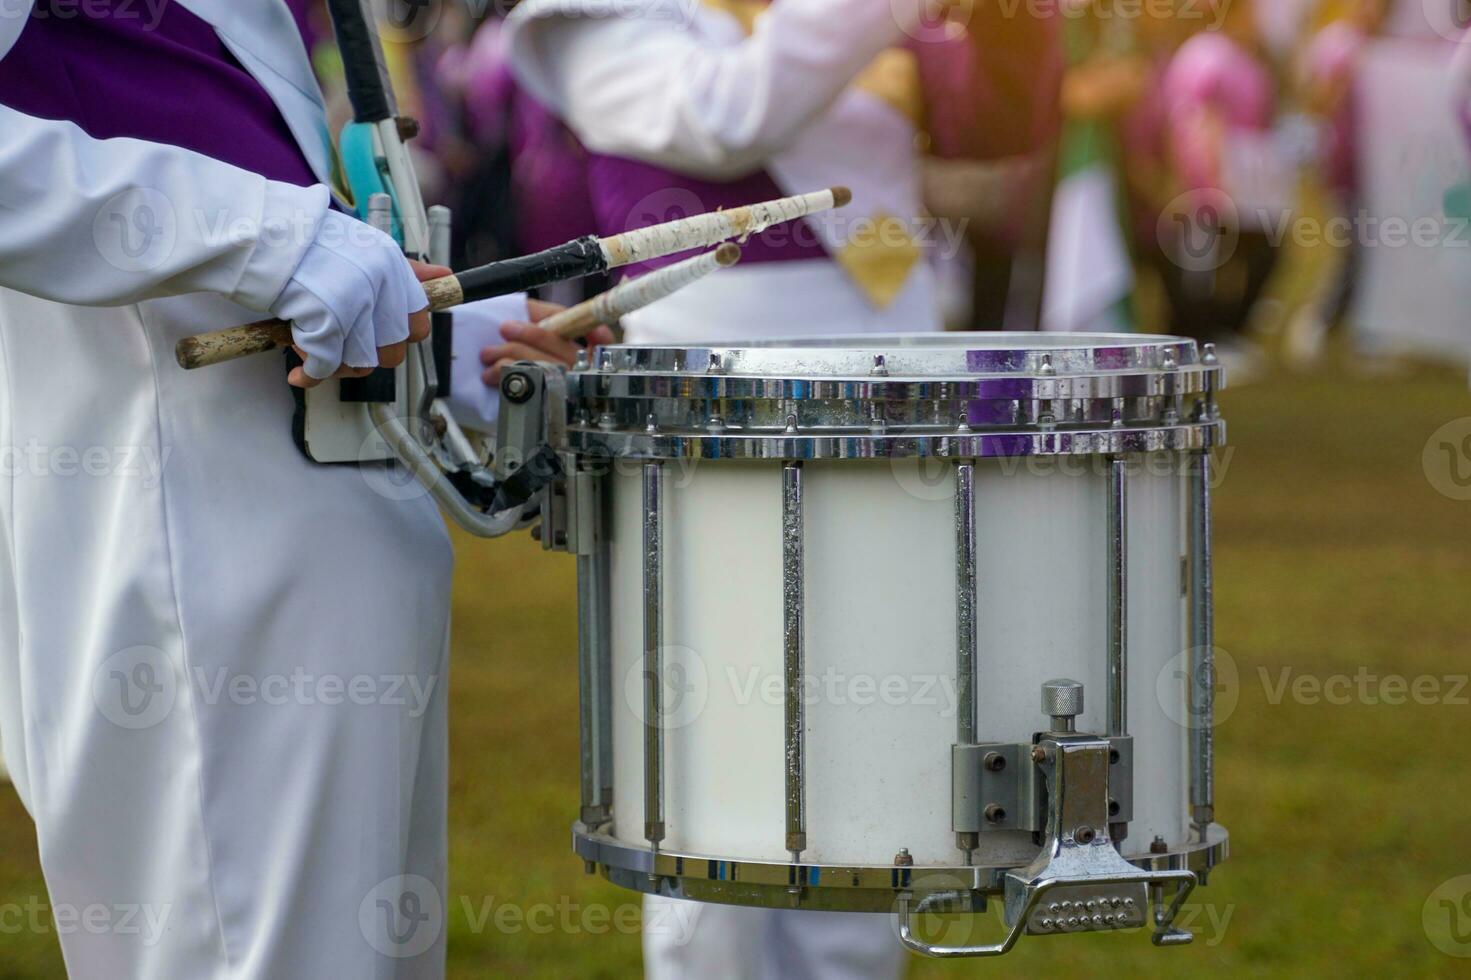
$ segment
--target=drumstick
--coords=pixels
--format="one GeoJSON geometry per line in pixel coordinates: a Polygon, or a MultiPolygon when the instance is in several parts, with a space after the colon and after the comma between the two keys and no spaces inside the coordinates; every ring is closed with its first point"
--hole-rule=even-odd
{"type": "Polygon", "coordinates": [[[542,320],[538,326],[565,339],[574,340],[585,336],[598,326],[611,324],[623,317],[663,299],[720,269],[735,265],[741,257],[741,247],[726,242],[714,250],[622,284],[591,299],[542,320]]]}
{"type": "MultiPolygon", "coordinates": [[[[847,205],[853,197],[847,188],[837,188],[684,218],[606,238],[590,236],[535,254],[494,263],[431,280],[423,284],[432,311],[446,310],[464,303],[527,290],[688,251],[707,248],[729,240],[743,240],[770,227],[847,205]]],[[[176,344],[176,358],[181,367],[191,370],[279,348],[291,344],[290,324],[275,318],[186,338],[176,344]]]]}

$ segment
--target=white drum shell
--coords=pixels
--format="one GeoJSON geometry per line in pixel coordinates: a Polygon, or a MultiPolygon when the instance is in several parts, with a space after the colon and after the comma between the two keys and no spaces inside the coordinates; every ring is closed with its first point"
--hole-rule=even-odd
{"type": "MultiPolygon", "coordinates": [[[[804,464],[805,526],[806,864],[888,866],[904,847],[919,865],[964,865],[951,822],[951,746],[957,742],[955,476],[948,461],[910,458],[887,461],[815,461],[804,464]]],[[[664,465],[665,817],[664,851],[736,860],[789,861],[785,845],[781,510],[780,463],[672,460],[664,465]]],[[[1038,706],[1041,683],[1066,676],[1086,684],[1086,706],[1078,730],[1104,732],[1106,701],[1106,457],[980,460],[975,487],[978,563],[978,741],[1025,742],[1048,725],[1038,706]]],[[[1157,683],[1188,645],[1185,579],[1188,503],[1185,456],[1160,452],[1132,458],[1128,478],[1128,730],[1135,737],[1134,812],[1125,853],[1145,853],[1156,835],[1177,849],[1189,835],[1188,762],[1184,705],[1162,705],[1158,691],[1183,691],[1183,685],[1157,683]]],[[[638,466],[623,466],[609,479],[614,771],[613,837],[644,847],[643,605],[641,476],[638,466]]],[[[975,864],[1023,863],[1037,853],[1028,833],[982,833],[975,864]]]]}

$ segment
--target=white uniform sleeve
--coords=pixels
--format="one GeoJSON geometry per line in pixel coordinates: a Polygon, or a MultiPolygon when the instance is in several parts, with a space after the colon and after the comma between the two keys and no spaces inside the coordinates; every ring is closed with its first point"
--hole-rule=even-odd
{"type": "Polygon", "coordinates": [[[654,3],[643,16],[538,15],[536,4],[514,15],[509,23],[512,65],[521,83],[560,114],[589,149],[645,160],[713,179],[729,179],[753,170],[793,143],[811,121],[824,113],[877,54],[899,42],[920,18],[922,0],[775,0],[745,42],[718,47],[703,43],[674,7],[654,3]]]}
{"type": "Polygon", "coordinates": [[[269,310],[313,241],[331,200],[326,186],[302,187],[276,182],[189,150],[130,138],[95,139],[71,122],[39,119],[0,105],[0,285],[58,302],[96,306],[124,305],[145,299],[196,292],[216,292],[254,310],[269,310]]]}

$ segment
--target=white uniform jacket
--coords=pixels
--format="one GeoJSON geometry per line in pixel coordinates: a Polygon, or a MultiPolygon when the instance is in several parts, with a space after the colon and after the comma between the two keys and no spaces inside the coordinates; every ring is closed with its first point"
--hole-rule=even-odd
{"type": "MultiPolygon", "coordinates": [[[[94,140],[72,123],[42,120],[0,107],[0,724],[15,785],[34,819],[51,902],[59,917],[104,909],[109,927],[57,930],[69,972],[77,978],[373,978],[441,976],[445,830],[445,678],[450,545],[434,504],[386,470],[314,466],[299,454],[289,434],[293,408],[280,357],[266,355],[191,373],[178,368],[171,352],[181,336],[260,318],[293,271],[329,201],[327,188],[282,185],[183,149],[131,139],[94,140]],[[132,255],[107,233],[114,218],[133,218],[140,203],[173,215],[165,247],[132,255]],[[196,216],[229,216],[228,235],[196,216]]],[[[322,102],[299,35],[282,0],[176,0],[209,23],[275,102],[324,185],[328,158],[322,102]]],[[[28,24],[25,3],[0,6],[0,58],[28,24]]]]}

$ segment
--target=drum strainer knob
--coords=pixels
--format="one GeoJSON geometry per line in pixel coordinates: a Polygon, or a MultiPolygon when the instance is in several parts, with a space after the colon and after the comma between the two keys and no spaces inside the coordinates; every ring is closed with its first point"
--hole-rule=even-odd
{"type": "Polygon", "coordinates": [[[1074,719],[1083,712],[1084,702],[1084,685],[1071,679],[1058,679],[1045,682],[1041,689],[1041,708],[1043,713],[1051,717],[1052,731],[1062,733],[1075,731],[1074,719]]]}

